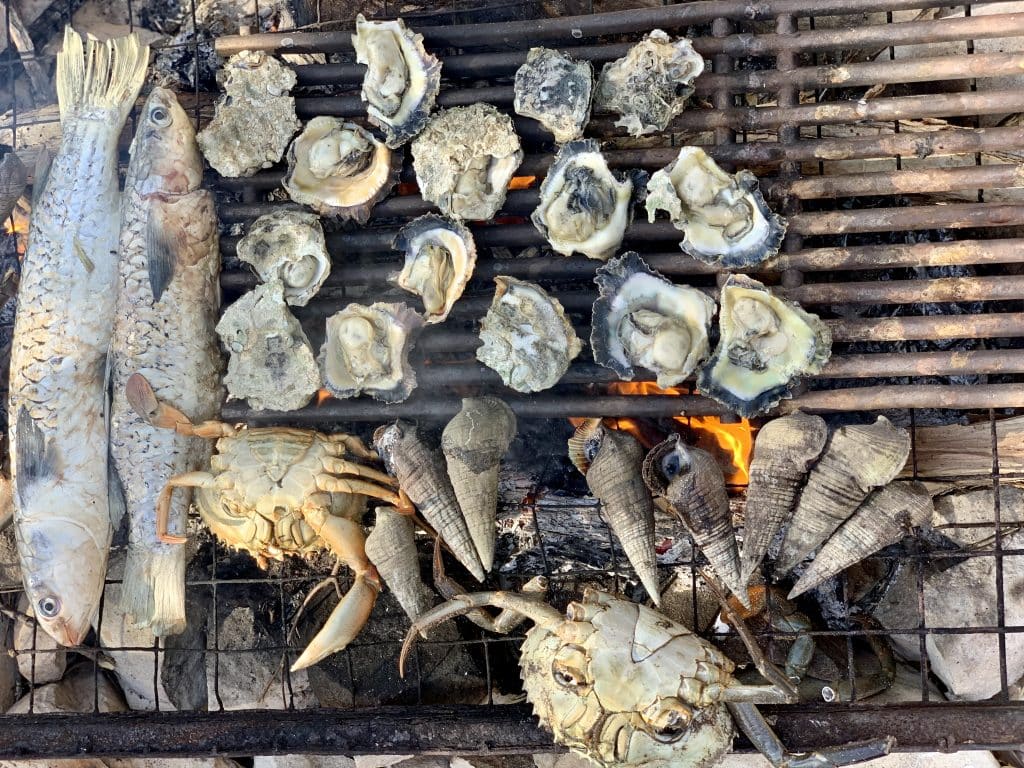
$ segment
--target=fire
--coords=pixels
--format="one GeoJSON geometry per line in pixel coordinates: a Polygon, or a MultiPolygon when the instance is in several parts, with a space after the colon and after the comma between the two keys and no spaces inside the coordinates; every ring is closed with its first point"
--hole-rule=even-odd
{"type": "Polygon", "coordinates": [[[317,392],[316,401],[316,406],[318,407],[322,405],[325,401],[333,397],[331,393],[326,389],[322,388],[317,392]]]}
{"type": "Polygon", "coordinates": [[[508,188],[510,190],[523,190],[532,187],[536,180],[536,176],[525,176],[523,177],[513,177],[510,181],[508,188]]]}
{"type": "Polygon", "coordinates": [[[16,205],[11,214],[4,222],[4,232],[9,235],[16,235],[16,248],[19,256],[23,256],[25,252],[27,243],[27,237],[29,230],[29,218],[28,214],[22,211],[20,205],[16,205]]]}

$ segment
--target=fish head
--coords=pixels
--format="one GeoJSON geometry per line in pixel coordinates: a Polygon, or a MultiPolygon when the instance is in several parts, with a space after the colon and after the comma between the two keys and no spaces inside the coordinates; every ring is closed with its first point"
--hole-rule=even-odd
{"type": "Polygon", "coordinates": [[[144,194],[164,194],[175,195],[186,194],[199,188],[202,180],[202,161],[192,121],[178,102],[174,92],[157,86],[149,95],[140,114],[138,126],[131,147],[132,163],[135,169],[134,178],[144,194]]]}

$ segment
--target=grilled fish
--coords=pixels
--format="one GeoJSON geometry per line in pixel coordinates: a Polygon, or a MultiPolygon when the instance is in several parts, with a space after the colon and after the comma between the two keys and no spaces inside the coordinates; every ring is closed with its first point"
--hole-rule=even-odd
{"type": "MultiPolygon", "coordinates": [[[[120,280],[111,350],[111,454],[124,492],[129,522],[129,541],[122,594],[123,609],[141,626],[150,626],[156,636],[181,633],[185,626],[184,583],[186,548],[157,539],[156,500],[171,477],[207,466],[212,443],[152,426],[134,411],[125,396],[130,376],[142,373],[161,399],[172,403],[197,421],[215,417],[224,397],[220,379],[222,362],[214,329],[217,321],[219,258],[217,221],[211,192],[201,189],[203,166],[192,123],[172,92],[156,87],[144,105],[132,147],[122,202],[119,253],[120,280]]],[[[188,505],[188,493],[176,493],[171,500],[170,530],[183,532],[188,505]]]]}
{"type": "Polygon", "coordinates": [[[63,139],[31,217],[28,247],[24,259],[12,346],[8,410],[16,535],[25,589],[41,627],[62,645],[77,645],[86,636],[98,610],[112,528],[108,503],[107,354],[113,322],[117,277],[118,208],[117,139],[145,78],[149,50],[134,35],[103,42],[92,39],[84,41],[68,26],[58,59],[56,77],[63,139]]]}

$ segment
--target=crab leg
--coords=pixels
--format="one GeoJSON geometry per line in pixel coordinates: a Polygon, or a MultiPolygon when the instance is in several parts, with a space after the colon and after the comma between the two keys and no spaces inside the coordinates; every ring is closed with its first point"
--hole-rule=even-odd
{"type": "Polygon", "coordinates": [[[389,487],[397,487],[397,481],[385,473],[368,466],[334,457],[325,457],[320,461],[325,470],[335,475],[341,475],[350,474],[358,477],[370,479],[389,487]]]}
{"type": "Polygon", "coordinates": [[[334,477],[329,475],[318,475],[316,479],[317,488],[322,491],[333,493],[341,493],[360,494],[379,499],[396,506],[401,506],[401,500],[396,492],[390,489],[381,487],[372,482],[356,479],[334,477]]]}
{"type": "Polygon", "coordinates": [[[359,438],[342,433],[325,435],[330,443],[338,444],[343,447],[344,451],[360,458],[375,461],[380,460],[377,452],[366,447],[359,438]]]}
{"type": "Polygon", "coordinates": [[[141,373],[136,373],[129,377],[125,387],[126,399],[138,415],[152,425],[159,428],[171,429],[182,435],[206,438],[215,438],[233,436],[239,431],[230,424],[214,420],[193,424],[189,418],[178,409],[158,399],[149,381],[141,373]]]}
{"type": "Polygon", "coordinates": [[[201,471],[194,471],[181,474],[170,478],[161,493],[157,501],[156,512],[156,519],[157,537],[161,542],[169,544],[183,544],[187,542],[186,537],[168,533],[170,502],[175,488],[213,488],[216,482],[215,476],[210,473],[201,471]]]}

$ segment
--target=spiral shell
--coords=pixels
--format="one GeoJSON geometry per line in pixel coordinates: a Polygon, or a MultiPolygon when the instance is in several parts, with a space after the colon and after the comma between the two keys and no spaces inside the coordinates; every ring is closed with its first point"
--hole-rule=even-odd
{"type": "Polygon", "coordinates": [[[431,594],[420,577],[418,557],[414,539],[415,528],[411,517],[400,513],[392,507],[377,507],[376,512],[376,521],[365,542],[365,552],[404,611],[412,621],[432,606],[431,594]]]}

